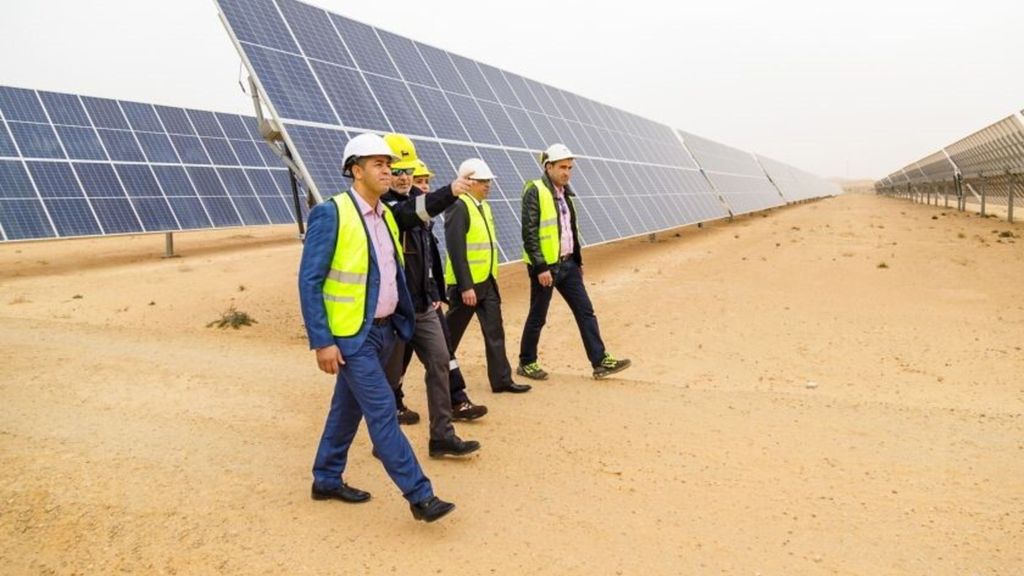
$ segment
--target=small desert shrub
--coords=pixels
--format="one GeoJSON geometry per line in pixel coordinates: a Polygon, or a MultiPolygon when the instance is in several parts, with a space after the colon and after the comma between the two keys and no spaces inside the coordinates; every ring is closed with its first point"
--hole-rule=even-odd
{"type": "Polygon", "coordinates": [[[221,318],[213,321],[207,324],[208,328],[213,327],[222,328],[230,327],[234,329],[238,329],[242,326],[250,326],[258,322],[248,314],[242,311],[239,311],[233,306],[222,314],[221,318]]]}

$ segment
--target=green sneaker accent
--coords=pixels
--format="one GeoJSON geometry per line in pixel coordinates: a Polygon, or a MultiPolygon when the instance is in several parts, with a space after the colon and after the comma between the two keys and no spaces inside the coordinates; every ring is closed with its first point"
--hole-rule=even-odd
{"type": "Polygon", "coordinates": [[[534,380],[546,380],[548,377],[548,373],[541,368],[537,362],[524,365],[521,364],[517,367],[516,374],[534,380]]]}
{"type": "Polygon", "coordinates": [[[628,359],[617,360],[611,355],[606,353],[600,364],[592,370],[594,379],[602,379],[626,369],[631,365],[631,361],[628,359]]]}

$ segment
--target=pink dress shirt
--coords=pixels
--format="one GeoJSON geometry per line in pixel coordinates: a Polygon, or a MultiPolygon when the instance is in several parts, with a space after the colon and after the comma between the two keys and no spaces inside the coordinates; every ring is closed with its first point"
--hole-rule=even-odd
{"type": "Polygon", "coordinates": [[[380,284],[374,318],[384,318],[394,313],[397,308],[398,300],[397,269],[393,243],[384,216],[385,206],[379,200],[375,208],[366,203],[360,195],[353,190],[353,194],[360,212],[363,216],[376,257],[380,278],[380,284]]]}

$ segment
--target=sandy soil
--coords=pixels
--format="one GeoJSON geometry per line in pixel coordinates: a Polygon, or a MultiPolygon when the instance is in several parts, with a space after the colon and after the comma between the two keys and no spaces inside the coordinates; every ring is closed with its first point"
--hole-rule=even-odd
{"type": "MultiPolygon", "coordinates": [[[[481,452],[465,461],[428,459],[426,424],[404,428],[440,495],[457,503],[456,512],[434,526],[417,523],[371,453],[364,430],[353,447],[346,480],[375,494],[362,506],[309,500],[310,467],[332,388],[306,348],[294,290],[299,246],[291,229],[180,234],[177,259],[163,260],[161,236],[0,246],[0,572],[10,574],[853,574],[1022,574],[1024,564],[1024,227],[900,200],[853,194],[738,219],[587,250],[586,276],[610,350],[636,364],[616,380],[593,382],[567,307],[556,299],[542,343],[542,362],[554,375],[525,396],[491,395],[485,383],[481,340],[475,327],[461,350],[473,398],[492,409],[481,421],[457,425],[461,436],[482,441],[481,452]],[[259,321],[238,331],[205,327],[233,304],[259,321]]],[[[507,333],[515,356],[529,293],[521,265],[502,268],[507,333]]],[[[408,390],[413,408],[425,410],[424,386],[414,376],[408,390]]]]}

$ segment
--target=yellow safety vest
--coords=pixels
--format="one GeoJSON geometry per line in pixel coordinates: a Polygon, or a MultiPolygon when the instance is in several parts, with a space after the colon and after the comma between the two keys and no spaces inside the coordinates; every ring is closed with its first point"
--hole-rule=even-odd
{"type": "MultiPolygon", "coordinates": [[[[368,275],[371,258],[368,231],[351,193],[343,193],[331,198],[337,208],[338,216],[337,239],[330,271],[323,285],[323,297],[329,326],[333,335],[337,337],[353,337],[359,332],[367,316],[368,275]]],[[[384,205],[384,216],[400,265],[404,266],[403,254],[399,249],[398,228],[391,211],[384,205]]]]}
{"type": "MultiPolygon", "coordinates": [[[[483,215],[477,207],[473,198],[468,193],[459,197],[466,204],[469,217],[469,225],[466,235],[466,251],[467,259],[474,284],[485,281],[489,276],[497,278],[498,272],[498,257],[494,223],[490,206],[485,202],[481,202],[483,215]]],[[[450,253],[445,268],[445,280],[447,285],[456,285],[457,282],[452,265],[450,253]]]]}
{"type": "MultiPolygon", "coordinates": [[[[559,258],[561,247],[558,212],[555,206],[554,193],[547,187],[542,179],[529,181],[524,185],[523,196],[532,183],[536,188],[538,196],[538,203],[540,211],[538,231],[540,248],[546,264],[551,265],[557,262],[559,258]]],[[[530,265],[534,264],[524,249],[523,260],[530,265]]],[[[572,203],[571,197],[566,196],[567,203],[572,203]]],[[[561,233],[571,233],[571,231],[561,231],[561,233]]]]}

